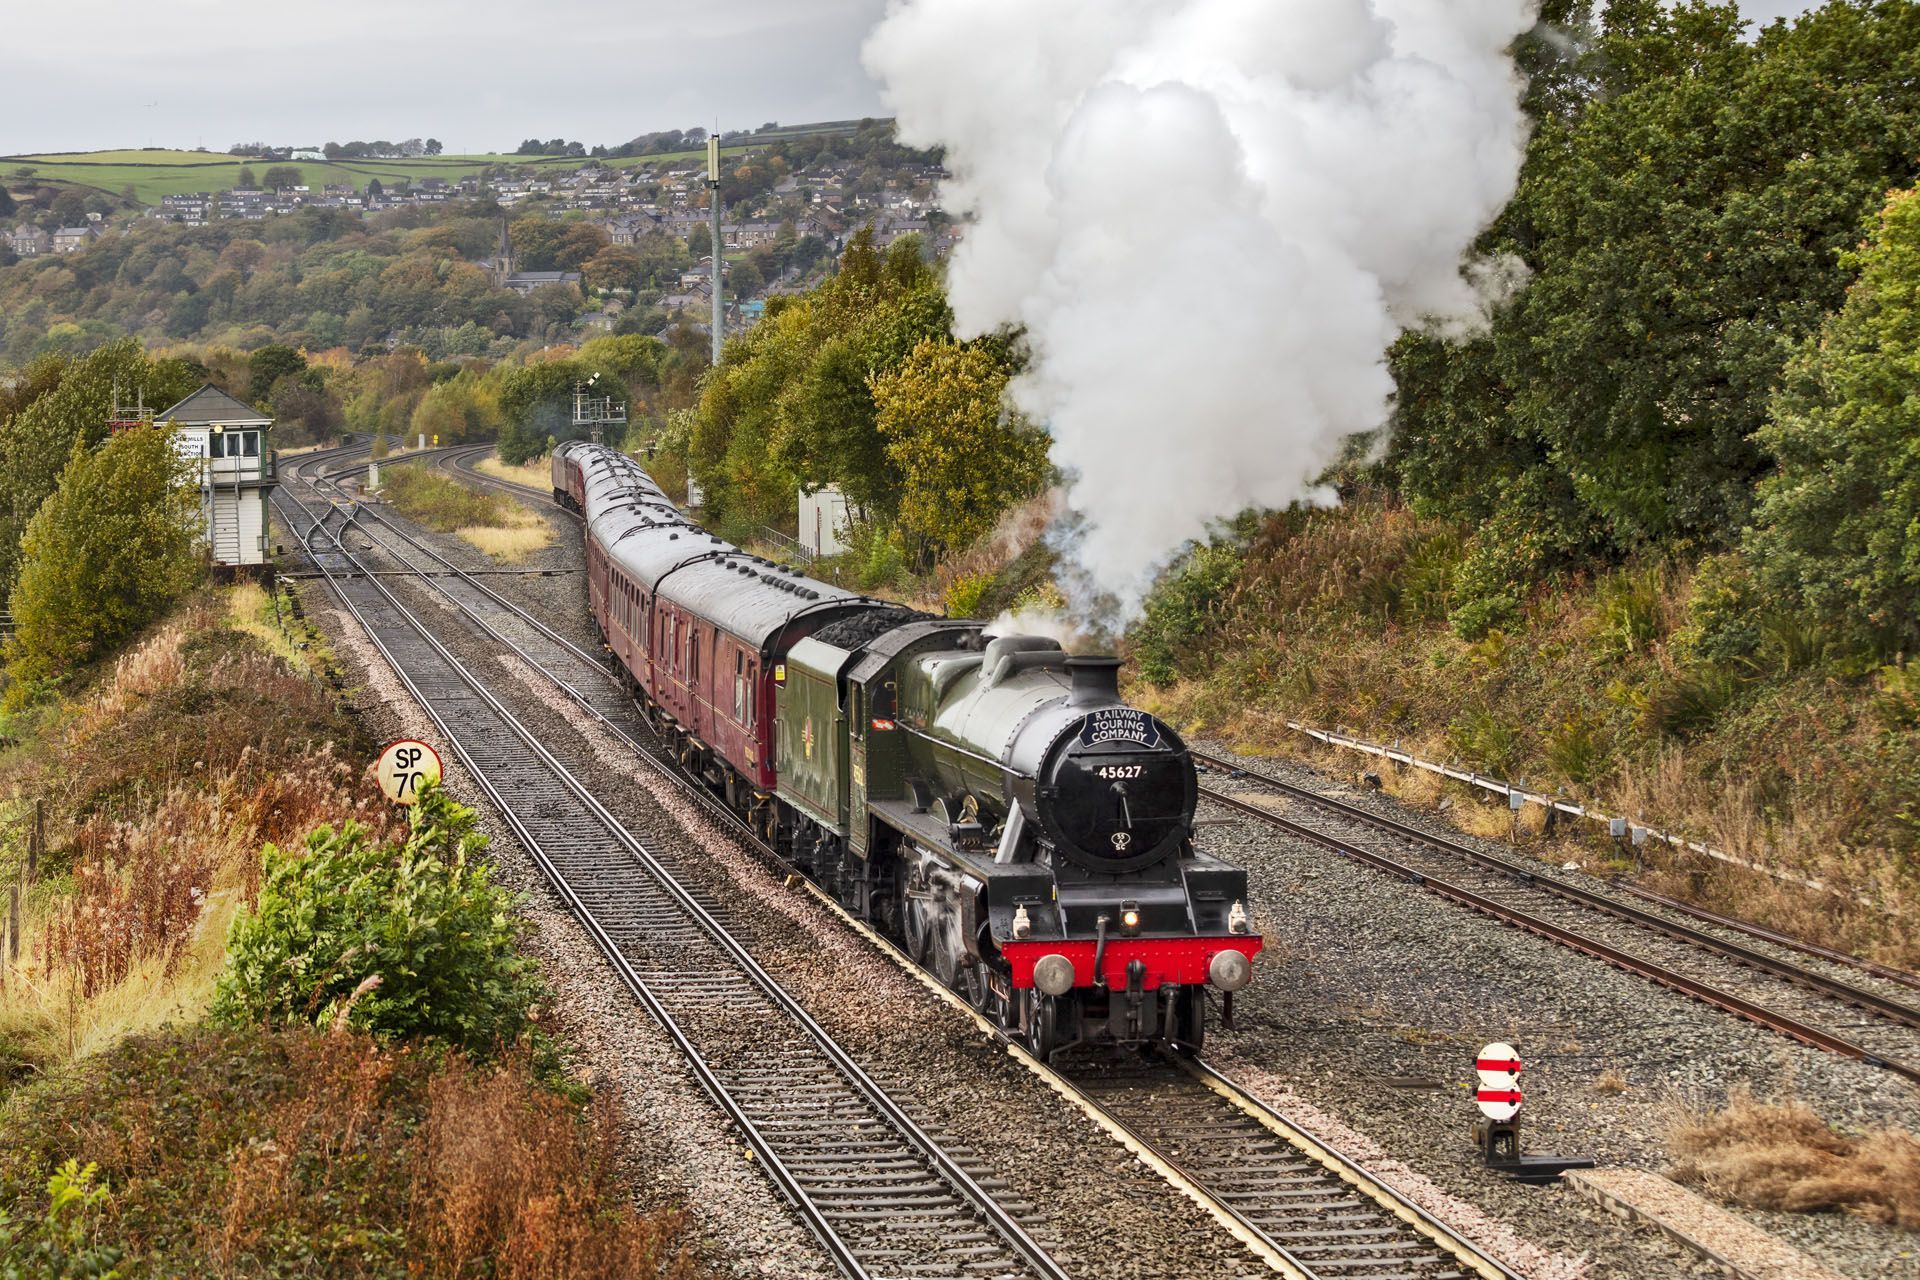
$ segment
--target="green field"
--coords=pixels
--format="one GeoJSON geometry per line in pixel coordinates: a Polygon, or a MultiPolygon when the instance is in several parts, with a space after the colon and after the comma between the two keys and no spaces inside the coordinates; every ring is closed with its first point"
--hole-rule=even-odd
{"type": "MultiPolygon", "coordinates": [[[[265,161],[190,151],[122,150],[81,153],[0,156],[0,181],[15,186],[36,182],[76,185],[119,195],[131,186],[134,199],[150,206],[166,195],[229,189],[236,185],[241,167],[251,167],[257,179],[276,164],[299,169],[308,186],[349,183],[359,190],[376,177],[386,186],[427,178],[460,179],[496,164],[570,171],[582,163],[581,158],[562,156],[476,155],[421,157],[401,160],[265,161]]],[[[687,151],[606,161],[612,168],[701,158],[705,151],[687,151]]],[[[732,156],[752,149],[750,144],[733,144],[722,149],[732,156]]]]}

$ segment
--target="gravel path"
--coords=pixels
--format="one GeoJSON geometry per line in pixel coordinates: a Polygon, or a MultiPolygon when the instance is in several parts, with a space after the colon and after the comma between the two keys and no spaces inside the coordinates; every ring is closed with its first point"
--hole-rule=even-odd
{"type": "MultiPolygon", "coordinates": [[[[1269,941],[1264,970],[1240,1002],[1241,1028],[1209,1043],[1222,1068],[1316,1106],[1452,1197],[1471,1203],[1540,1245],[1591,1258],[1593,1276],[1689,1275],[1694,1265],[1648,1231],[1627,1235],[1600,1211],[1558,1191],[1517,1186],[1476,1167],[1471,1142],[1473,1054],[1486,1041],[1509,1040],[1527,1059],[1527,1147],[1659,1170],[1667,1165],[1666,1135],[1679,1107],[1720,1103],[1733,1085],[1804,1098],[1835,1123],[1855,1127],[1895,1123],[1920,1130],[1920,1092],[1877,1068],[1805,1047],[1267,827],[1203,802],[1201,839],[1210,851],[1249,868],[1257,924],[1269,941]],[[1607,1071],[1625,1077],[1625,1089],[1611,1092],[1607,1071]]],[[[1749,1213],[1750,1217],[1849,1276],[1920,1277],[1920,1236],[1848,1217],[1749,1213]]],[[[1441,834],[1510,855],[1371,791],[1358,792],[1309,768],[1269,758],[1241,759],[1217,743],[1197,743],[1205,750],[1441,834]]]]}

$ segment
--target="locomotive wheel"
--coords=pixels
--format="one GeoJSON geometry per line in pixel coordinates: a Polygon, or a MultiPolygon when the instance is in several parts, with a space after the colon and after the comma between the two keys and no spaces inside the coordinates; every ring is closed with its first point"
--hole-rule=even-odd
{"type": "Polygon", "coordinates": [[[1042,1063],[1049,1062],[1058,1044],[1058,1017],[1057,998],[1034,991],[1029,993],[1029,999],[1033,1002],[1031,1024],[1027,1038],[1028,1047],[1042,1063]]]}

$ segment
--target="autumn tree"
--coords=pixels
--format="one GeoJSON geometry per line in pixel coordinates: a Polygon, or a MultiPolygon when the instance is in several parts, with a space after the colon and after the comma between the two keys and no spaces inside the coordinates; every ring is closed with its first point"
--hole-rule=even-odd
{"type": "Polygon", "coordinates": [[[7,696],[15,706],[41,687],[102,656],[160,615],[198,579],[199,498],[188,462],[179,458],[169,431],[155,426],[119,432],[95,449],[76,441],[56,487],[30,520],[23,543],[23,568],[10,600],[17,628],[7,643],[6,655],[13,681],[7,696]]]}
{"type": "Polygon", "coordinates": [[[990,531],[1007,508],[1039,491],[1049,473],[1046,437],[1009,412],[1002,402],[1009,371],[988,343],[961,344],[927,338],[918,344],[897,369],[874,376],[872,383],[879,432],[885,440],[887,456],[903,477],[898,519],[900,529],[924,562],[963,548],[990,531]]]}
{"type": "Polygon", "coordinates": [[[77,440],[90,446],[106,438],[116,393],[123,399],[142,398],[148,406],[168,407],[191,392],[197,384],[188,366],[177,360],[150,360],[135,341],[127,340],[106,345],[83,357],[60,362],[57,379],[51,370],[37,365],[42,391],[0,424],[0,589],[11,589],[20,571],[20,542],[30,520],[55,488],[77,440]]]}

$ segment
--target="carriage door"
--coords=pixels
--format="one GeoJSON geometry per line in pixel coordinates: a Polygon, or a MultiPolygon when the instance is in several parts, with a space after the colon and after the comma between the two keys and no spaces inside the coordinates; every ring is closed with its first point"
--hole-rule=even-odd
{"type": "Polygon", "coordinates": [[[869,828],[867,808],[867,737],[870,726],[866,712],[864,688],[857,684],[849,684],[846,720],[849,746],[847,841],[854,854],[865,857],[867,851],[869,828]]]}

